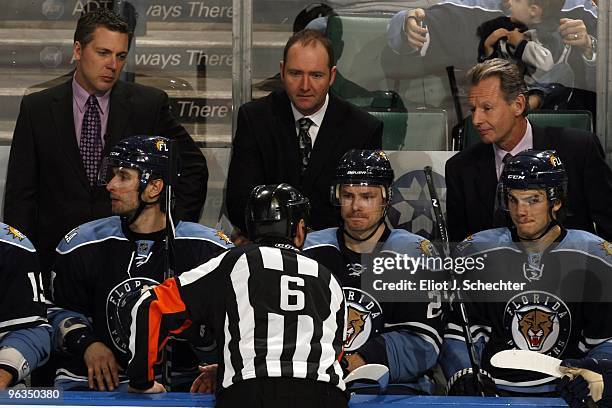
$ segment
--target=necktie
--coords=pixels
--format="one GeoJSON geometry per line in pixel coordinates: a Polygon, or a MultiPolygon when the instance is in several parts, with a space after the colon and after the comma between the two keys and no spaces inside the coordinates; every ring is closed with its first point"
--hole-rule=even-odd
{"type": "Polygon", "coordinates": [[[498,175],[498,179],[503,171],[506,164],[513,156],[513,155],[509,153],[505,153],[507,154],[502,158],[502,163],[501,163],[498,175]]]}
{"type": "Polygon", "coordinates": [[[87,108],[83,117],[79,148],[82,160],[90,185],[94,185],[97,179],[98,166],[101,160],[102,154],[101,127],[101,122],[97,99],[94,95],[90,95],[87,101],[87,108]]]}
{"type": "Polygon", "coordinates": [[[310,136],[308,132],[310,127],[313,123],[311,119],[304,117],[298,120],[299,133],[298,136],[301,163],[302,164],[301,169],[302,174],[304,173],[308,165],[312,149],[312,145],[310,136]]]}

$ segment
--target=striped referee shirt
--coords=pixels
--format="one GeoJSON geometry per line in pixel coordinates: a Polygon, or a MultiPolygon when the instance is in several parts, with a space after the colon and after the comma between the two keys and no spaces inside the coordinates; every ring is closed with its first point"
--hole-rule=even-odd
{"type": "Polygon", "coordinates": [[[203,324],[214,333],[218,345],[219,361],[217,383],[219,391],[245,379],[273,377],[304,378],[326,382],[345,390],[341,368],[338,361],[344,339],[345,305],[341,287],[329,270],[315,261],[300,254],[296,248],[287,244],[268,246],[255,244],[232,249],[198,267],[149,290],[134,302],[129,319],[130,335],[129,346],[132,357],[128,369],[131,386],[145,390],[153,385],[153,367],[169,333],[179,333],[193,324],[203,324]]]}

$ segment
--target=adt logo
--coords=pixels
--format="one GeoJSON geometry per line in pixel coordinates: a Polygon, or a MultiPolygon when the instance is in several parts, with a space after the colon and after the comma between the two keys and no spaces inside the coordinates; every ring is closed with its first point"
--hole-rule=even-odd
{"type": "MultiPolygon", "coordinates": [[[[424,173],[421,169],[408,172],[396,179],[393,185],[393,194],[387,217],[391,225],[395,228],[400,228],[419,235],[431,240],[435,239],[434,232],[437,232],[435,225],[435,220],[430,197],[424,173]]],[[[433,179],[438,197],[442,204],[442,208],[446,208],[446,190],[444,177],[433,171],[433,179]]]]}
{"type": "Polygon", "coordinates": [[[58,47],[54,46],[47,46],[41,50],[40,55],[39,54],[41,64],[45,67],[50,68],[54,68],[60,65],[63,57],[62,52],[58,47]]]}
{"type": "Polygon", "coordinates": [[[42,13],[47,19],[52,20],[58,20],[63,16],[64,12],[64,0],[45,0],[42,5],[42,13]]]}

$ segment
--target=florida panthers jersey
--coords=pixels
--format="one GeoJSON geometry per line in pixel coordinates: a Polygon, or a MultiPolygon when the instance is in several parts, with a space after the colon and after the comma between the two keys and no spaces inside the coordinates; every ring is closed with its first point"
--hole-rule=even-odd
{"type": "Polygon", "coordinates": [[[22,233],[10,226],[0,223],[0,367],[13,374],[13,384],[23,379],[34,369],[45,362],[49,356],[50,349],[49,328],[46,317],[46,308],[40,271],[35,249],[31,243],[22,233]]]}
{"type": "MultiPolygon", "coordinates": [[[[555,391],[555,378],[529,371],[501,369],[491,366],[490,359],[497,352],[508,349],[530,350],[561,359],[583,357],[587,355],[598,358],[612,358],[612,323],[608,317],[612,314],[609,290],[601,290],[612,283],[612,245],[600,238],[587,232],[576,230],[563,230],[557,240],[541,253],[527,252],[507,227],[480,232],[469,237],[457,247],[457,257],[482,257],[485,268],[466,273],[465,280],[474,284],[481,282],[495,283],[501,280],[512,283],[513,287],[500,287],[487,291],[464,291],[468,318],[483,368],[491,374],[498,388],[516,392],[541,393],[555,391]]],[[[453,317],[447,326],[444,338],[444,349],[440,360],[446,375],[451,376],[458,371],[470,366],[459,319],[453,317]]]]}
{"type": "MultiPolygon", "coordinates": [[[[90,325],[93,336],[86,342],[101,341],[113,351],[120,366],[127,369],[127,359],[128,343],[118,317],[119,300],[129,292],[140,291],[143,287],[156,285],[164,280],[165,266],[164,231],[150,234],[135,234],[116,215],[84,224],[69,232],[57,247],[58,256],[53,268],[52,279],[52,296],[56,308],[49,315],[59,340],[70,329],[60,324],[70,317],[83,317],[87,319],[86,324],[90,325]]],[[[173,255],[171,261],[177,275],[207,261],[220,252],[233,246],[224,233],[191,222],[179,222],[176,227],[173,255]]],[[[75,353],[67,350],[69,355],[61,360],[57,379],[87,380],[87,369],[83,362],[82,349],[75,353]]],[[[173,356],[173,368],[191,368],[198,362],[187,343],[177,342],[173,356]]]]}
{"type": "Polygon", "coordinates": [[[336,227],[308,234],[304,247],[305,254],[328,267],[341,282],[347,304],[347,339],[344,346],[347,353],[358,352],[367,363],[378,363],[389,366],[391,381],[397,383],[408,383],[422,391],[432,392],[431,382],[422,375],[436,364],[441,342],[442,308],[441,293],[432,291],[429,295],[430,302],[380,302],[374,294],[362,289],[361,280],[362,274],[373,274],[371,262],[373,255],[397,254],[406,255],[416,258],[436,255],[434,248],[428,240],[403,230],[390,230],[386,228],[373,253],[366,257],[352,251],[345,246],[343,232],[336,227]]]}

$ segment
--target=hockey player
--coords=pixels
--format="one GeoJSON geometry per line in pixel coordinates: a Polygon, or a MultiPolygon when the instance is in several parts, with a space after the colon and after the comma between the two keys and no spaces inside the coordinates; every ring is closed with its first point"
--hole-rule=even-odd
{"type": "MultiPolygon", "coordinates": [[[[600,290],[604,282],[608,282],[612,268],[610,261],[612,249],[609,243],[590,233],[578,230],[566,230],[562,224],[567,182],[564,166],[553,151],[528,150],[518,154],[506,163],[498,185],[497,205],[507,216],[510,227],[486,230],[469,237],[456,248],[456,257],[484,259],[485,268],[466,273],[465,279],[471,282],[494,282],[500,279],[509,280],[514,286],[485,292],[465,291],[467,314],[483,374],[486,395],[555,395],[556,378],[533,372],[495,368],[490,363],[491,356],[502,350],[517,349],[534,351],[562,359],[583,357],[612,358],[612,326],[608,317],[612,312],[612,305],[600,290]]],[[[449,395],[477,395],[474,385],[463,333],[457,319],[447,325],[440,361],[448,381],[449,395]]]]}
{"type": "Polygon", "coordinates": [[[441,342],[440,330],[442,316],[440,292],[429,292],[430,302],[381,302],[373,296],[373,292],[361,287],[362,274],[372,274],[371,260],[376,256],[400,254],[416,258],[435,255],[432,245],[423,238],[403,230],[391,230],[384,221],[387,207],[391,198],[391,185],[394,179],[394,173],[386,154],[380,150],[352,150],[344,155],[337,167],[331,197],[334,204],[340,206],[343,226],[309,233],[304,248],[306,254],[329,268],[342,283],[348,311],[346,351],[349,372],[364,364],[377,363],[389,367],[390,383],[405,383],[409,389],[394,387],[392,392],[433,392],[433,385],[425,375],[436,363],[441,342]]]}
{"type": "Polygon", "coordinates": [[[1,253],[0,272],[0,391],[13,386],[29,375],[31,371],[45,363],[49,357],[50,349],[49,326],[46,316],[45,296],[43,292],[42,283],[36,252],[32,244],[24,235],[14,228],[0,222],[0,249],[1,253]]]}
{"type": "MultiPolygon", "coordinates": [[[[113,390],[123,383],[121,389],[127,388],[127,381],[122,370],[127,369],[128,345],[120,335],[121,328],[117,313],[119,299],[125,294],[164,281],[166,271],[165,262],[167,255],[165,249],[166,230],[165,185],[168,179],[169,160],[167,139],[155,136],[133,136],[123,140],[113,147],[102,165],[99,178],[110,193],[114,216],[93,221],[82,225],[69,232],[57,247],[58,257],[53,267],[52,300],[59,309],[52,309],[50,315],[54,329],[54,344],[60,351],[55,385],[65,389],[84,389],[113,390]]],[[[180,221],[176,225],[170,256],[170,264],[178,274],[203,263],[219,253],[233,246],[223,232],[193,223],[180,221]]],[[[184,373],[188,386],[197,374],[197,360],[189,344],[184,341],[175,341],[172,355],[173,373],[184,373]]],[[[181,389],[174,383],[174,390],[181,389]]],[[[198,340],[199,334],[191,340],[198,340]]]]}
{"type": "Polygon", "coordinates": [[[162,390],[153,378],[152,367],[169,332],[178,332],[192,324],[203,323],[214,332],[219,352],[219,365],[216,371],[217,407],[346,407],[348,399],[338,360],[342,349],[345,308],[341,287],[330,271],[315,261],[302,255],[299,249],[304,241],[310,201],[288,184],[257,186],[252,192],[246,210],[246,224],[249,237],[254,243],[233,249],[196,268],[147,291],[136,301],[124,327],[130,327],[130,349],[132,356],[128,370],[132,391],[153,392],[162,390]]]}

